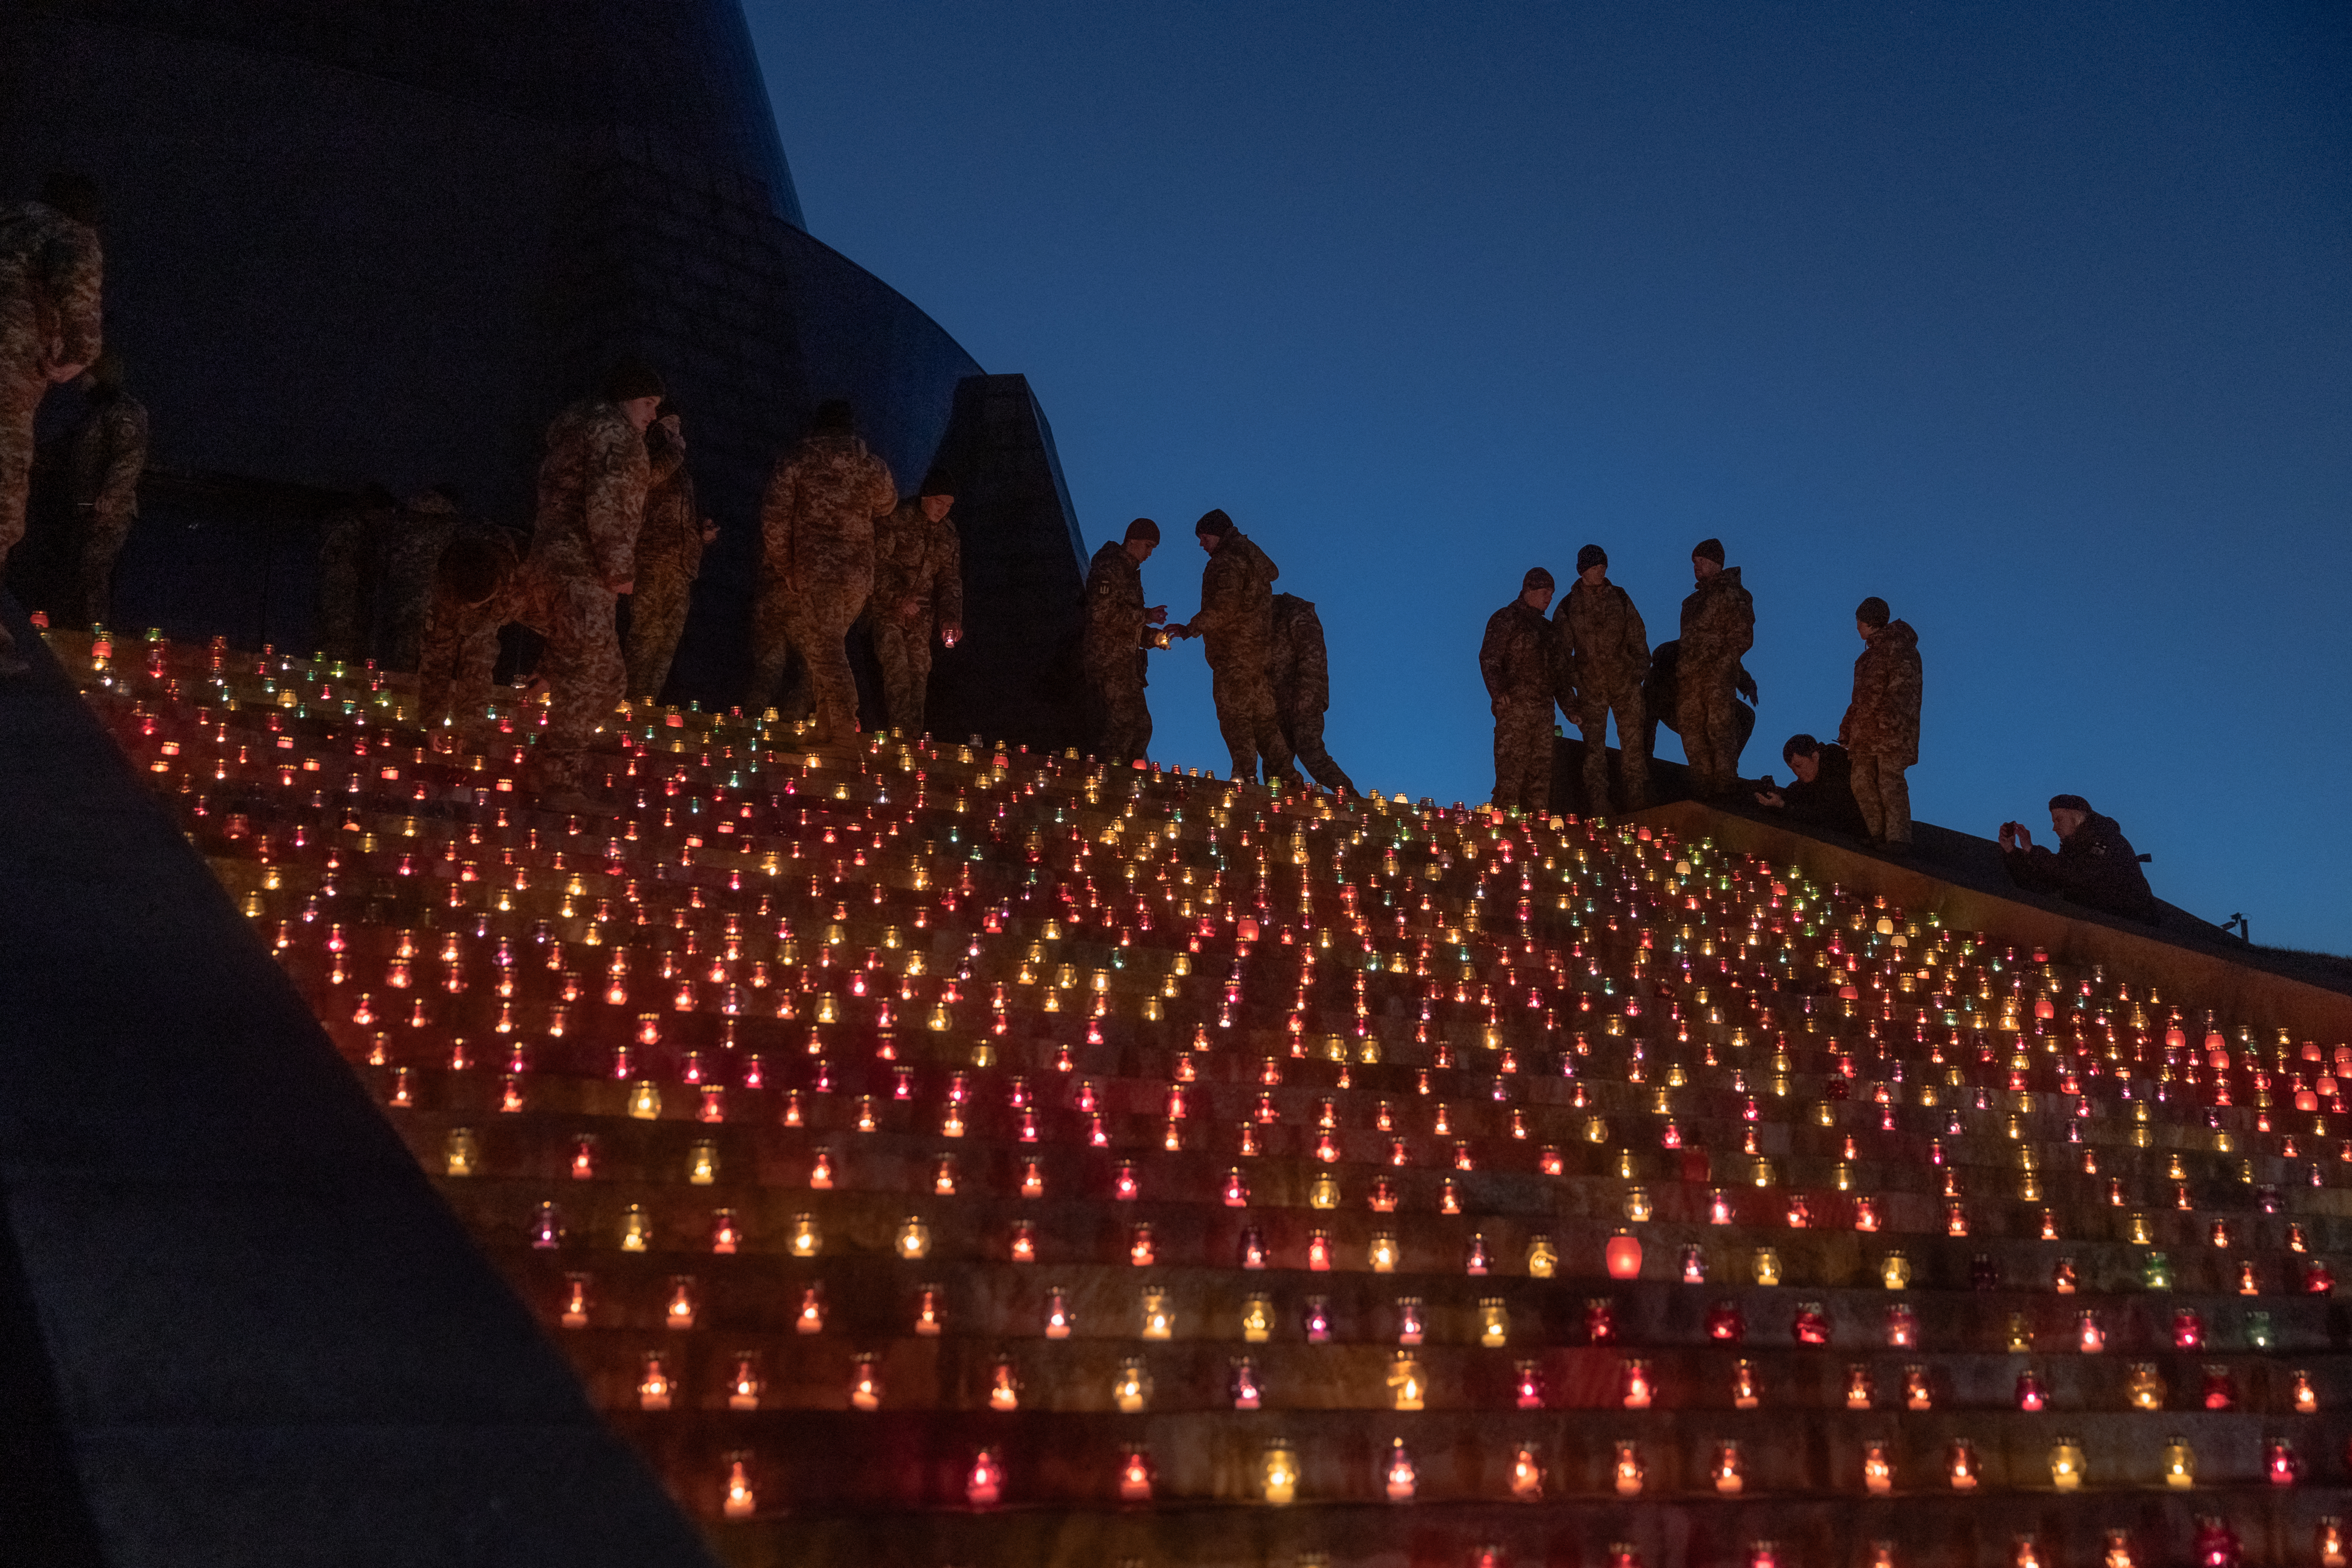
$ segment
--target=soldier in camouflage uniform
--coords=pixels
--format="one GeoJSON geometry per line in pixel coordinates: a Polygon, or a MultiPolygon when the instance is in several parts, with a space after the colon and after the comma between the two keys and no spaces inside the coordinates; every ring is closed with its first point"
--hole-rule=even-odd
{"type": "Polygon", "coordinates": [[[1269,658],[1269,679],[1276,702],[1277,720],[1291,752],[1310,776],[1334,792],[1357,793],[1351,780],[1328,752],[1323,737],[1329,696],[1328,655],[1322,628],[1313,603],[1284,593],[1273,596],[1274,632],[1269,658]]]}
{"type": "Polygon", "coordinates": [[[1202,576],[1201,612],[1186,626],[1171,630],[1204,639],[1220,731],[1229,749],[1234,781],[1255,784],[1262,762],[1265,779],[1304,789],[1278,721],[1267,668],[1273,637],[1273,585],[1279,569],[1254,542],[1241,532],[1223,510],[1212,510],[1196,522],[1196,538],[1210,557],[1202,576]]]}
{"type": "Polygon", "coordinates": [[[1710,538],[1693,548],[1696,587],[1682,604],[1676,724],[1689,766],[1691,788],[1696,798],[1707,799],[1728,792],[1737,784],[1736,762],[1741,745],[1736,721],[1737,694],[1745,677],[1742,655],[1753,645],[1753,599],[1740,583],[1740,568],[1725,568],[1721,542],[1710,538]]]}
{"type": "Polygon", "coordinates": [[[113,569],[138,513],[138,486],[144,467],[149,437],[149,417],[144,406],[124,391],[121,363],[111,351],[103,352],[79,383],[89,398],[86,414],[68,437],[68,470],[78,542],[76,612],[85,625],[108,621],[113,569]]]}
{"type": "Polygon", "coordinates": [[[356,661],[371,656],[373,647],[371,598],[380,570],[383,540],[394,531],[401,509],[398,500],[380,484],[369,483],[350,505],[331,514],[324,526],[319,564],[315,618],[318,647],[331,659],[356,661]]]}
{"type": "Polygon", "coordinates": [[[1871,840],[1897,850],[1910,847],[1912,824],[1906,769],[1916,763],[1924,676],[1916,631],[1902,620],[1893,620],[1886,601],[1872,595],[1856,609],[1856,627],[1866,647],[1855,661],[1851,705],[1840,726],[1839,741],[1848,751],[1853,793],[1871,840]]]}
{"type": "Polygon", "coordinates": [[[626,691],[649,703],[660,696],[682,634],[704,547],[716,537],[717,529],[698,512],[693,482],[686,462],[682,425],[678,414],[666,411],[646,433],[652,479],[637,542],[631,622],[626,646],[626,691]]]}
{"type": "Polygon", "coordinates": [[[635,545],[652,475],[645,437],[664,394],[659,377],[647,366],[627,362],[609,374],[601,398],[572,405],[551,423],[539,475],[536,516],[528,557],[509,592],[512,616],[547,639],[539,672],[551,689],[550,719],[535,750],[534,782],[551,810],[582,810],[589,805],[581,794],[583,759],[594,733],[625,694],[625,677],[615,622],[615,596],[633,588],[635,545]]]}
{"type": "Polygon", "coordinates": [[[518,591],[530,541],[519,531],[487,524],[463,525],[436,564],[419,671],[419,721],[437,751],[455,752],[464,745],[467,731],[482,723],[503,626],[520,618],[522,606],[518,591]]]}
{"type": "Polygon", "coordinates": [[[943,469],[934,466],[916,497],[903,501],[876,526],[875,578],[868,615],[876,655],[881,668],[887,724],[903,734],[913,737],[925,732],[925,707],[934,637],[952,648],[961,637],[963,604],[959,532],[950,515],[955,485],[943,469]]]}
{"type": "MultiPolygon", "coordinates": [[[[102,268],[95,192],[85,179],[53,174],[45,184],[42,200],[0,209],[0,572],[25,531],[37,410],[48,386],[72,382],[97,358],[102,349],[100,308],[102,268]]],[[[29,667],[0,626],[0,677],[24,674],[29,667]]]]}
{"type": "Polygon", "coordinates": [[[1648,805],[1648,726],[1642,690],[1651,665],[1645,626],[1628,593],[1608,580],[1606,552],[1598,544],[1587,544],[1578,552],[1578,576],[1554,616],[1556,678],[1560,705],[1581,733],[1584,745],[1583,781],[1586,810],[1599,816],[1610,812],[1606,738],[1611,713],[1616,716],[1627,810],[1641,810],[1648,805]]]}
{"type": "Polygon", "coordinates": [[[794,644],[806,660],[821,743],[847,746],[858,733],[856,693],[845,638],[870,596],[875,574],[875,521],[897,507],[897,489],[887,468],[856,435],[850,404],[835,399],[818,407],[809,434],[774,470],[762,507],[762,570],[753,624],[754,665],[752,706],[764,705],[779,680],[794,644]]]}
{"type": "Polygon", "coordinates": [[[1496,778],[1491,803],[1498,808],[1523,810],[1533,816],[1546,814],[1555,752],[1553,713],[1556,689],[1552,629],[1545,618],[1556,587],[1549,571],[1538,566],[1526,572],[1520,595],[1488,618],[1479,654],[1479,665],[1496,721],[1494,743],[1496,778]]]}
{"type": "Polygon", "coordinates": [[[1082,662],[1087,687],[1089,728],[1095,754],[1113,763],[1129,763],[1147,755],[1153,727],[1146,699],[1148,648],[1154,639],[1149,628],[1165,624],[1166,605],[1146,606],[1139,569],[1160,542],[1160,531],[1153,519],[1137,518],[1130,522],[1121,542],[1105,542],[1091,559],[1083,595],[1082,662]]]}

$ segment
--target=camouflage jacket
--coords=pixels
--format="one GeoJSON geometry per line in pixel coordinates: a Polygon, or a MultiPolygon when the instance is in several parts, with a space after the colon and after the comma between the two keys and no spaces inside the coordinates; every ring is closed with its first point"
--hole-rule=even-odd
{"type": "Polygon", "coordinates": [[[1557,686],[1562,705],[1573,710],[1580,694],[1604,700],[1640,689],[1647,675],[1651,658],[1644,624],[1626,590],[1612,583],[1593,589],[1580,579],[1574,581],[1553,617],[1557,686]]]}
{"type": "Polygon", "coordinates": [[[1551,708],[1554,694],[1551,626],[1540,612],[1518,597],[1489,616],[1479,653],[1479,667],[1493,705],[1551,708]]]}
{"type": "Polygon", "coordinates": [[[1923,668],[1915,629],[1897,618],[1875,634],[1855,661],[1852,701],[1840,727],[1840,742],[1853,752],[1868,754],[1906,767],[1916,763],[1923,690],[1923,668]]]}
{"type": "Polygon", "coordinates": [[[793,579],[801,592],[822,586],[870,587],[875,566],[876,520],[895,509],[898,496],[888,468],[855,436],[812,436],[778,464],[763,500],[762,519],[764,561],[769,574],[793,579]]]}
{"type": "Polygon", "coordinates": [[[1680,629],[1681,668],[1685,672],[1700,668],[1718,670],[1736,665],[1753,644],[1754,615],[1752,597],[1740,583],[1740,568],[1728,566],[1696,585],[1681,605],[1680,629]]]}
{"type": "Polygon", "coordinates": [[[1273,637],[1268,662],[1268,672],[1279,712],[1286,715],[1326,712],[1329,700],[1328,655],[1323,631],[1313,603],[1285,593],[1274,596],[1273,637]]]}
{"type": "Polygon", "coordinates": [[[685,460],[684,444],[658,422],[646,433],[650,479],[635,553],[639,573],[673,569],[689,582],[698,576],[704,544],[693,482],[685,460]]]}
{"type": "Polygon", "coordinates": [[[959,531],[951,517],[934,522],[922,512],[920,498],[908,498],[876,524],[875,577],[870,613],[912,626],[928,621],[936,630],[961,632],[963,605],[959,531]],[[919,606],[912,622],[903,615],[901,605],[910,598],[919,606]]]}
{"type": "Polygon", "coordinates": [[[1202,571],[1201,610],[1189,626],[1204,638],[1204,653],[1212,669],[1265,660],[1273,637],[1273,583],[1278,579],[1278,568],[1255,542],[1236,530],[1226,534],[1202,571]]]}
{"type": "Polygon", "coordinates": [[[1083,594],[1083,658],[1088,668],[1116,668],[1119,660],[1132,658],[1140,667],[1147,627],[1145,596],[1140,576],[1140,564],[1119,541],[1109,541],[1098,547],[1090,563],[1083,594]]]}
{"type": "Polygon", "coordinates": [[[550,574],[585,575],[617,582],[633,576],[635,544],[651,476],[646,440],[615,404],[591,400],[567,408],[551,426],[539,474],[536,516],[530,559],[550,574]]]}
{"type": "Polygon", "coordinates": [[[119,392],[97,397],[85,419],[71,433],[68,453],[71,494],[78,510],[101,510],[136,517],[139,482],[144,468],[149,438],[149,418],[146,409],[135,399],[119,392]]]}
{"type": "Polygon", "coordinates": [[[58,365],[88,364],[97,359],[102,344],[101,313],[102,253],[97,232],[42,204],[30,202],[0,211],[0,358],[46,371],[58,365]]]}

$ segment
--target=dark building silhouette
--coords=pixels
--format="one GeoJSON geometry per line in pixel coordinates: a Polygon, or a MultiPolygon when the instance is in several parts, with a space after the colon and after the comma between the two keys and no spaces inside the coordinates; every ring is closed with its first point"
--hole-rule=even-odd
{"type": "MultiPolygon", "coordinates": [[[[88,171],[107,204],[108,334],[153,417],[152,468],[117,581],[116,620],[308,650],[319,521],[362,484],[459,486],[469,510],[524,521],[543,426],[619,353],[639,353],[661,368],[685,416],[701,502],[723,530],[706,566],[669,695],[717,705],[739,700],[761,491],[772,461],[824,397],[853,398],[865,433],[908,488],[944,448],[971,490],[960,510],[970,577],[990,594],[966,645],[940,661],[934,725],[1060,746],[1077,738],[1052,660],[1074,631],[1082,552],[1045,421],[1019,376],[991,376],[913,303],[807,234],[740,11],[733,0],[481,0],[459,5],[427,0],[20,0],[0,14],[0,195],[20,200],[52,166],[88,171]]],[[[75,399],[60,394],[45,412],[45,429],[71,418],[75,399]]]]}

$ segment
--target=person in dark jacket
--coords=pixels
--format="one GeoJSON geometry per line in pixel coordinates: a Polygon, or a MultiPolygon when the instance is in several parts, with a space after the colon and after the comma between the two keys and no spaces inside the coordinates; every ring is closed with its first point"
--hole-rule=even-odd
{"type": "Polygon", "coordinates": [[[1755,795],[1758,804],[1785,811],[1790,820],[1862,837],[1867,831],[1852,787],[1851,763],[1846,748],[1834,742],[1823,745],[1809,733],[1791,736],[1783,747],[1783,757],[1796,779],[1784,790],[1769,788],[1755,795]]]}
{"type": "Polygon", "coordinates": [[[2000,831],[2000,842],[2007,869],[2019,887],[2053,893],[2094,909],[2136,920],[2154,921],[2157,903],[2135,850],[2114,819],[2095,813],[2083,796],[2063,793],[2050,798],[2049,806],[2053,827],[2061,843],[2056,852],[2032,844],[2029,829],[2016,822],[2004,823],[2000,831]]]}

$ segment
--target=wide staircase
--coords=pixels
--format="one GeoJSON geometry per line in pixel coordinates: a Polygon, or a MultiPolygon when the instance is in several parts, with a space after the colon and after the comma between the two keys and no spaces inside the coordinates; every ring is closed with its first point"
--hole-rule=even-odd
{"type": "Polygon", "coordinates": [[[2352,1321],[2334,1285],[2352,1236],[2352,1051],[2248,1007],[2222,1015],[2164,972],[2072,957],[1653,826],[1264,794],[1180,771],[1116,769],[997,744],[876,738],[854,759],[814,756],[772,719],[653,710],[628,712],[600,758],[617,817],[549,815],[517,783],[545,710],[501,697],[453,755],[428,747],[404,681],[283,656],[58,631],[50,644],[210,862],[458,1215],[726,1560],[750,1564],[1903,1565],[2344,1564],[2352,1505],[2352,1321]]]}

